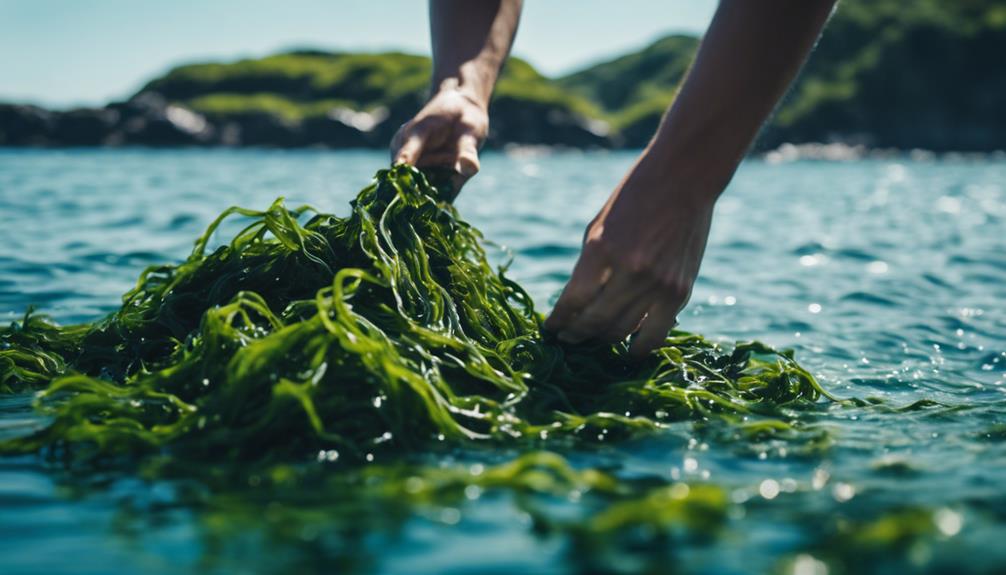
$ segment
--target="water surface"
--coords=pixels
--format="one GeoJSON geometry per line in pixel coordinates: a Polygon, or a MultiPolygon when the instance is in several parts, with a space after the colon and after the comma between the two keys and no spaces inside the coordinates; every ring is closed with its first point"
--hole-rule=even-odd
{"type": "MultiPolygon", "coordinates": [[[[1006,160],[912,161],[904,158],[840,163],[747,161],[720,202],[700,279],[680,326],[722,341],[753,339],[792,349],[828,390],[843,397],[878,398],[891,410],[830,405],[801,416],[829,434],[831,446],[805,453],[784,442],[752,445],[708,438],[686,422],[657,437],[569,456],[580,465],[607,466],[618,474],[712,483],[729,489],[734,503],[726,530],[711,540],[689,540],[658,556],[628,552],[603,564],[607,569],[723,573],[779,571],[819,574],[822,532],[912,509],[933,521],[935,536],[891,544],[883,554],[897,570],[928,572],[1002,572],[1006,567],[1006,495],[1006,315],[1006,160]]],[[[0,319],[11,322],[33,303],[63,323],[91,320],[114,309],[144,266],[184,258],[197,235],[222,209],[234,204],[263,209],[278,195],[339,214],[387,157],[379,152],[183,151],[7,151],[0,151],[0,319]]],[[[95,488],[32,457],[0,460],[0,573],[212,572],[377,571],[393,573],[590,572],[597,567],[560,538],[536,533],[527,514],[507,496],[478,498],[445,515],[404,517],[392,527],[363,528],[355,540],[309,532],[281,538],[254,525],[221,532],[198,510],[172,504],[179,486],[116,478],[95,488]]],[[[461,214],[514,256],[510,274],[546,309],[569,275],[584,226],[633,160],[630,153],[487,154],[482,172],[457,201],[461,214]]],[[[29,396],[0,397],[0,434],[17,434],[33,423],[29,396]]]]}

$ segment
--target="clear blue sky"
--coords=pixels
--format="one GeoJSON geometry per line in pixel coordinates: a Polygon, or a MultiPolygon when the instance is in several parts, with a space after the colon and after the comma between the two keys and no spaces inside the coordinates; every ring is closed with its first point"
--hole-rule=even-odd
{"type": "MultiPolygon", "coordinates": [[[[178,63],[203,60],[224,60],[261,55],[289,47],[314,47],[359,51],[393,49],[427,54],[429,38],[425,0],[0,0],[0,101],[26,101],[58,106],[100,103],[129,95],[147,80],[178,63]]],[[[639,47],[668,32],[702,33],[715,9],[716,0],[525,0],[525,10],[514,51],[548,74],[558,74],[639,47]]]]}

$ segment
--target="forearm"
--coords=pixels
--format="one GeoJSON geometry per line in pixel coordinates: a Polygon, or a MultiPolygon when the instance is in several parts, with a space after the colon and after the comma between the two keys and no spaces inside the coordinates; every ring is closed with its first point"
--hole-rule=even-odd
{"type": "Polygon", "coordinates": [[[701,193],[717,196],[726,185],[763,124],[798,72],[819,35],[836,0],[777,0],[753,2],[749,0],[722,0],[684,83],[650,146],[650,151],[676,167],[695,170],[701,193]]]}
{"type": "Polygon", "coordinates": [[[482,106],[487,107],[500,69],[509,53],[518,23],[523,0],[430,0],[430,17],[434,64],[433,69],[432,88],[434,92],[445,88],[458,89],[482,106]]]}

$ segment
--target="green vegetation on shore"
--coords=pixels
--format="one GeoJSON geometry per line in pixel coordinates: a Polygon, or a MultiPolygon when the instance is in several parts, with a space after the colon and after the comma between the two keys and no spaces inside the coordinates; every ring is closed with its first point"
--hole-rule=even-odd
{"type": "Polygon", "coordinates": [[[673,102],[677,87],[683,78],[694,56],[699,44],[699,38],[683,35],[672,35],[659,40],[640,50],[568,75],[557,80],[560,85],[597,103],[603,108],[605,116],[615,129],[626,141],[627,145],[642,146],[649,139],[666,109],[673,102]]]}
{"type": "MultiPolygon", "coordinates": [[[[952,3],[927,0],[909,6],[893,1],[847,0],[841,3],[798,82],[759,141],[762,148],[793,142],[836,140],[885,147],[943,149],[996,149],[1006,146],[1006,118],[1000,104],[1006,97],[1006,78],[995,72],[1006,49],[1006,2],[969,1],[952,3]]],[[[325,100],[363,110],[381,106],[407,113],[423,98],[430,66],[426,58],[401,54],[357,55],[304,52],[222,65],[200,65],[178,68],[147,87],[213,116],[246,110],[275,111],[291,118],[324,113],[325,100]]],[[[698,47],[698,38],[673,34],[631,53],[554,80],[541,76],[527,63],[515,58],[506,65],[496,96],[520,106],[538,105],[561,113],[607,123],[613,145],[644,146],[672,98],[698,47]]]]}
{"type": "Polygon", "coordinates": [[[1001,72],[1002,54],[1006,53],[1006,1],[968,0],[961,1],[921,0],[907,4],[893,0],[852,0],[842,2],[802,75],[764,137],[767,146],[786,141],[824,141],[831,137],[885,147],[945,150],[989,150],[1006,148],[1006,115],[1001,104],[1006,98],[1006,79],[1001,72]]]}
{"type": "MultiPolygon", "coordinates": [[[[843,0],[829,22],[805,69],[763,134],[759,146],[767,149],[785,142],[820,142],[832,140],[886,147],[944,150],[990,150],[1006,148],[1006,116],[1000,103],[1006,100],[1006,78],[999,72],[1006,47],[1006,2],[978,0],[955,2],[927,0],[907,4],[891,0],[843,0]]],[[[663,109],[673,100],[673,94],[695,52],[699,40],[685,36],[668,36],[637,52],[585,69],[558,80],[561,84],[599,103],[630,146],[643,146],[657,126],[663,109]]]]}
{"type": "MultiPolygon", "coordinates": [[[[276,116],[287,123],[329,117],[333,110],[374,113],[380,124],[373,139],[382,143],[422,105],[428,86],[431,64],[428,58],[398,53],[356,54],[297,51],[256,59],[244,60],[229,64],[196,64],[178,67],[147,84],[141,91],[159,94],[171,103],[183,106],[205,115],[211,121],[223,124],[258,116],[276,116]]],[[[523,135],[540,125],[552,123],[560,130],[567,124],[599,117],[599,109],[587,99],[567,90],[540,74],[529,63],[511,57],[501,74],[494,97],[494,140],[520,142],[523,135]],[[564,123],[546,117],[556,111],[568,118],[564,123]]]]}
{"type": "Polygon", "coordinates": [[[315,51],[297,51],[255,59],[249,59],[227,64],[214,63],[179,66],[150,82],[141,91],[155,91],[171,101],[190,106],[198,111],[224,115],[248,112],[279,112],[285,115],[301,117],[324,113],[326,104],[341,105],[363,110],[383,105],[391,105],[404,96],[423,90],[428,83],[431,66],[428,58],[400,53],[360,54],[330,53],[315,51]]]}
{"type": "MultiPolygon", "coordinates": [[[[891,0],[846,0],[841,3],[798,81],[767,125],[756,147],[763,149],[786,143],[835,141],[881,147],[987,151],[1006,148],[1006,76],[998,72],[1006,45],[1006,2],[920,0],[909,5],[891,0]]],[[[327,146],[331,147],[386,146],[392,134],[422,106],[427,93],[431,65],[429,57],[399,53],[344,53],[302,50],[228,63],[199,63],[181,66],[149,82],[130,102],[110,105],[107,110],[78,111],[50,119],[44,111],[0,105],[0,145],[79,145],[83,144],[327,146]],[[182,106],[205,116],[207,128],[198,130],[163,113],[164,105],[182,106]],[[144,116],[146,124],[130,120],[137,115],[144,116]]],[[[576,148],[645,146],[674,95],[700,43],[697,37],[672,34],[636,51],[558,78],[545,77],[520,58],[511,58],[503,69],[493,101],[488,145],[535,144],[576,148]]]]}

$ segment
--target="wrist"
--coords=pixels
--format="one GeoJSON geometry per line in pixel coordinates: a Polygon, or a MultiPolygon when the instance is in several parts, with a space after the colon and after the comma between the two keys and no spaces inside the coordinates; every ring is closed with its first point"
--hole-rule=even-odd
{"type": "Polygon", "coordinates": [[[470,103],[487,113],[495,78],[487,80],[470,71],[458,70],[453,73],[445,75],[434,74],[431,90],[431,99],[441,93],[454,93],[460,95],[470,103]]]}
{"type": "Polygon", "coordinates": [[[684,195],[698,203],[714,203],[729,183],[746,150],[720,138],[699,133],[676,129],[665,120],[645,150],[640,162],[649,165],[647,169],[656,171],[667,184],[675,195],[684,195]]]}

